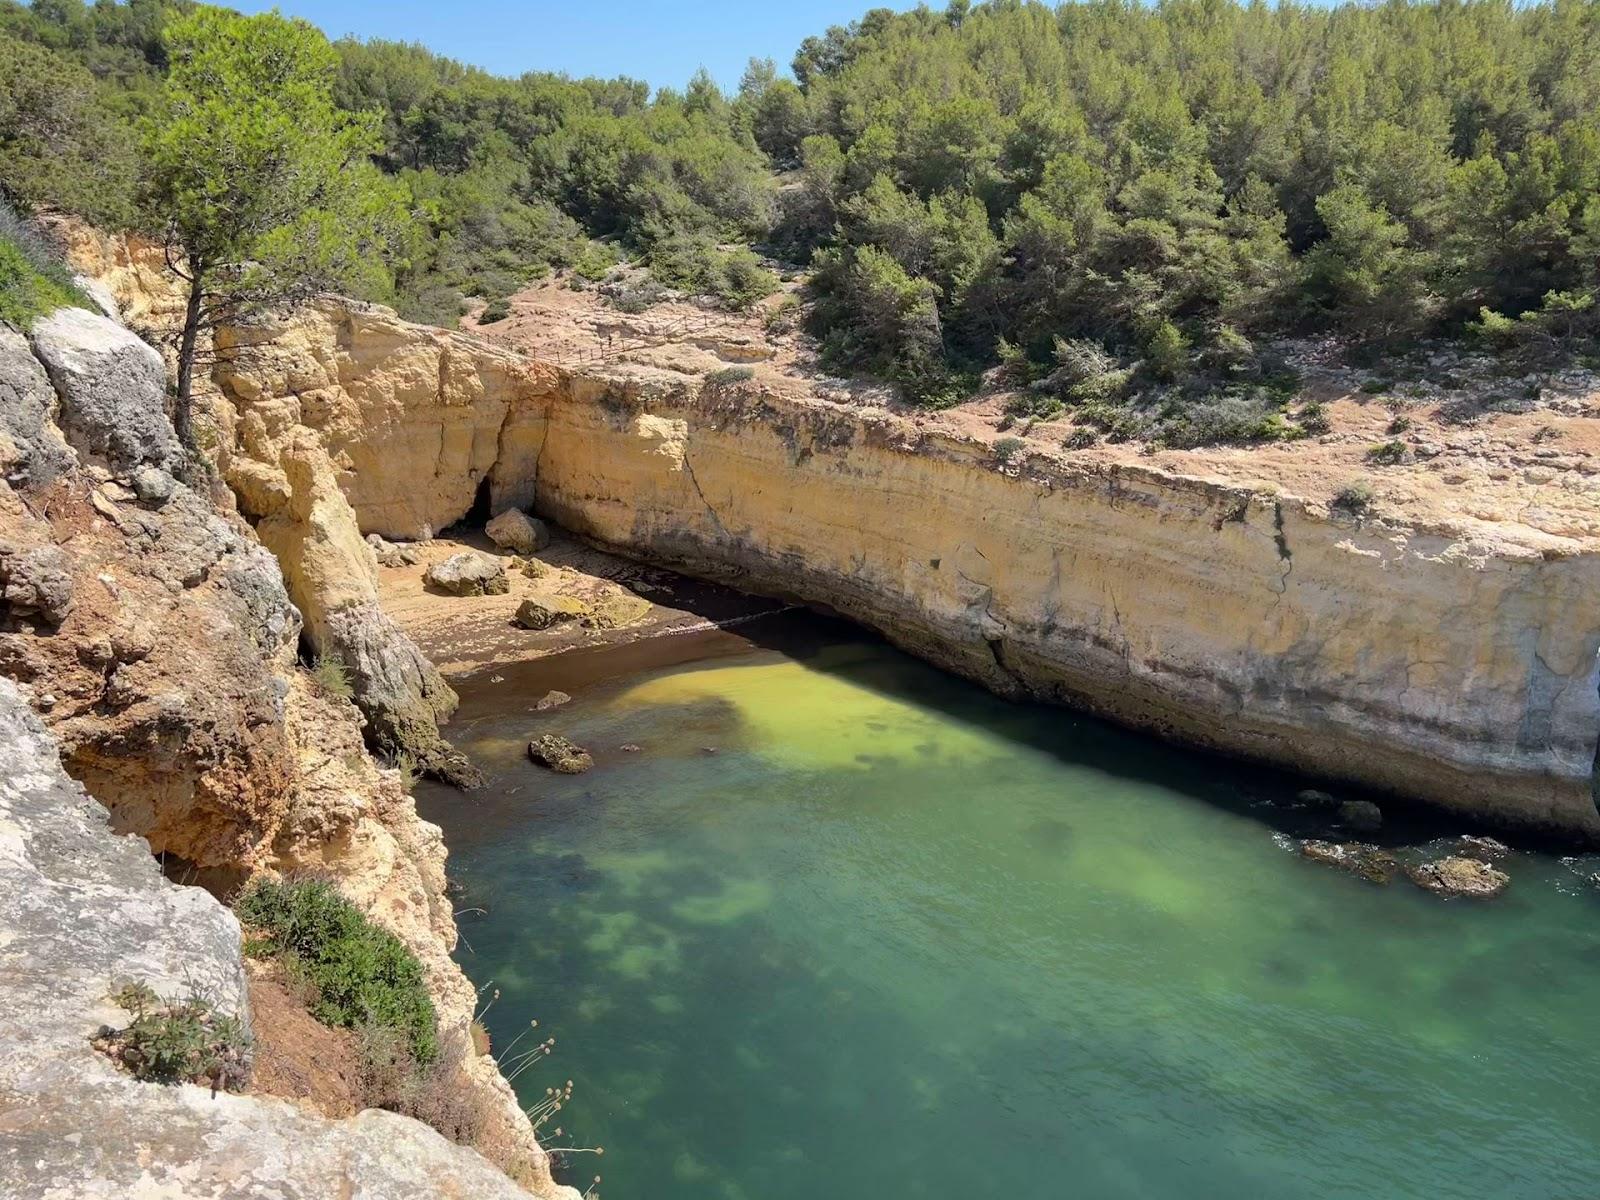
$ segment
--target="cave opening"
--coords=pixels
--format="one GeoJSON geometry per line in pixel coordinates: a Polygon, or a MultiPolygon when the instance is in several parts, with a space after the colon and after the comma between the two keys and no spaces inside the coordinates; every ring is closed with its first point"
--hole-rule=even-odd
{"type": "Polygon", "coordinates": [[[488,474],[479,483],[471,506],[460,522],[465,525],[479,528],[484,525],[492,518],[492,479],[488,474]]]}

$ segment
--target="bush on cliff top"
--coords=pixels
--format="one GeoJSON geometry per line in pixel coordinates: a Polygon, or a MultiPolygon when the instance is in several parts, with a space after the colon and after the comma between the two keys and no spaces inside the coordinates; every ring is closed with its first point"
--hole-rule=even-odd
{"type": "Polygon", "coordinates": [[[293,976],[311,986],[317,999],[309,1006],[314,1017],[326,1025],[351,1028],[373,1026],[395,1030],[407,1039],[413,1059],[422,1064],[432,1062],[439,1052],[436,1013],[425,988],[420,962],[395,936],[375,926],[327,882],[308,880],[290,882],[258,879],[245,888],[234,909],[255,936],[246,944],[249,951],[278,959],[293,976]]]}
{"type": "Polygon", "coordinates": [[[0,207],[0,320],[24,330],[40,317],[63,305],[93,306],[74,284],[71,276],[24,224],[7,209],[0,207]]]}

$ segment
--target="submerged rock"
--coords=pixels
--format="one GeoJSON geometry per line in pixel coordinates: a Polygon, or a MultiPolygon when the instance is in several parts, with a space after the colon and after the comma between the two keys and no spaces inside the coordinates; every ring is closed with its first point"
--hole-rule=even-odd
{"type": "Polygon", "coordinates": [[[1492,861],[1509,853],[1509,847],[1492,837],[1472,835],[1462,835],[1456,841],[1463,855],[1470,858],[1492,861]]]}
{"type": "Polygon", "coordinates": [[[1312,839],[1300,843],[1299,852],[1303,857],[1355,874],[1374,883],[1387,884],[1399,870],[1399,864],[1393,856],[1380,848],[1363,843],[1337,843],[1312,839]]]}
{"type": "Polygon", "coordinates": [[[559,690],[551,690],[538,700],[535,705],[536,710],[542,712],[549,711],[572,701],[572,695],[559,690]]]}
{"type": "Polygon", "coordinates": [[[1441,895],[1489,898],[1500,894],[1511,883],[1508,875],[1481,860],[1458,855],[1453,855],[1439,860],[1407,868],[1407,875],[1413,882],[1427,890],[1441,895]]]}
{"type": "Polygon", "coordinates": [[[1337,811],[1337,819],[1342,826],[1361,833],[1371,833],[1381,829],[1383,822],[1383,815],[1378,805],[1369,801],[1355,800],[1340,804],[1337,811]]]}
{"type": "Polygon", "coordinates": [[[530,516],[518,509],[510,509],[493,518],[485,527],[485,533],[496,545],[515,554],[528,555],[545,548],[550,542],[551,536],[546,522],[530,516]]]}
{"type": "Polygon", "coordinates": [[[1299,804],[1305,807],[1315,809],[1332,809],[1337,807],[1339,803],[1335,797],[1327,792],[1314,789],[1305,789],[1296,794],[1296,799],[1299,804]]]}
{"type": "Polygon", "coordinates": [[[529,742],[528,749],[529,758],[535,763],[562,774],[580,774],[591,768],[594,762],[588,751],[560,735],[546,734],[529,742]]]}
{"type": "Polygon", "coordinates": [[[527,629],[536,631],[548,629],[559,624],[588,617],[592,611],[589,605],[573,597],[555,596],[546,598],[529,598],[522,602],[514,618],[517,624],[527,629]]]}
{"type": "Polygon", "coordinates": [[[510,589],[504,564],[498,560],[477,552],[465,551],[451,556],[429,568],[425,575],[425,583],[458,596],[505,595],[510,589]]]}

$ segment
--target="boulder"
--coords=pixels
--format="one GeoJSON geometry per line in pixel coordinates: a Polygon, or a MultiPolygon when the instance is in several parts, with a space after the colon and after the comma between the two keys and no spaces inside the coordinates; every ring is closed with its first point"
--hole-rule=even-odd
{"type": "Polygon", "coordinates": [[[1355,800],[1340,804],[1337,811],[1337,819],[1340,825],[1359,833],[1373,833],[1381,829],[1383,822],[1382,812],[1378,805],[1369,801],[1355,800]]]}
{"type": "Polygon", "coordinates": [[[177,481],[170,473],[158,467],[144,466],[135,471],[130,481],[134,493],[139,501],[153,507],[159,507],[167,503],[172,497],[177,486],[177,481]]]}
{"type": "Polygon", "coordinates": [[[489,521],[485,528],[486,535],[498,546],[517,555],[529,555],[545,548],[550,543],[551,537],[547,524],[541,520],[531,517],[519,509],[509,509],[489,521]]]}
{"type": "Polygon", "coordinates": [[[0,593],[9,609],[22,614],[36,614],[52,627],[57,627],[65,620],[73,599],[72,560],[62,549],[54,545],[42,545],[10,553],[4,545],[0,545],[0,593]]]}
{"type": "Polygon", "coordinates": [[[571,695],[559,690],[550,690],[535,705],[536,711],[542,712],[549,711],[568,703],[573,699],[571,695]]]}
{"type": "Polygon", "coordinates": [[[554,596],[542,598],[528,598],[521,603],[515,617],[516,623],[524,628],[537,631],[548,629],[560,624],[588,617],[592,611],[589,605],[578,599],[566,596],[554,596]]]}
{"type": "Polygon", "coordinates": [[[1339,803],[1336,798],[1327,792],[1314,789],[1305,789],[1297,793],[1296,798],[1297,803],[1304,807],[1315,809],[1335,809],[1339,803]]]}
{"type": "Polygon", "coordinates": [[[594,763],[588,751],[560,735],[548,734],[530,741],[528,748],[529,757],[535,763],[562,774],[579,774],[588,770],[594,763]]]}
{"type": "Polygon", "coordinates": [[[593,606],[593,611],[582,619],[582,624],[587,628],[602,630],[626,627],[637,623],[649,615],[652,605],[650,601],[627,591],[601,598],[593,606]]]}
{"type": "Polygon", "coordinates": [[[62,308],[35,323],[30,335],[33,351],[45,367],[60,402],[59,423],[69,443],[85,454],[101,458],[114,469],[128,471],[145,464],[166,467],[182,462],[182,450],[165,410],[167,378],[161,355],[129,330],[101,315],[77,308],[62,308]]]}
{"type": "Polygon", "coordinates": [[[471,550],[452,555],[429,568],[425,576],[425,583],[456,596],[476,596],[505,594],[510,590],[504,563],[494,558],[471,550]]]}
{"type": "Polygon", "coordinates": [[[1458,855],[1453,855],[1442,859],[1407,868],[1407,876],[1419,886],[1436,894],[1477,898],[1489,898],[1500,894],[1510,883],[1510,876],[1481,860],[1458,855]]]}
{"type": "Polygon", "coordinates": [[[1373,883],[1387,884],[1399,869],[1399,864],[1393,856],[1380,848],[1363,843],[1336,843],[1313,839],[1300,842],[1299,852],[1304,857],[1357,875],[1373,883]]]}
{"type": "Polygon", "coordinates": [[[49,418],[56,398],[51,382],[22,334],[0,324],[0,469],[8,480],[26,488],[39,488],[51,482],[73,466],[75,458],[49,418]]]}

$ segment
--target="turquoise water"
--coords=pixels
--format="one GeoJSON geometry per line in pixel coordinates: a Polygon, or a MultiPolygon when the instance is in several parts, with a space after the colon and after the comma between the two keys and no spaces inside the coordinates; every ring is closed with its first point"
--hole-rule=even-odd
{"type": "MultiPolygon", "coordinates": [[[[573,1156],[569,1178],[614,1198],[755,1200],[945,1198],[1593,1197],[1600,1194],[1600,1065],[1590,1044],[1600,1003],[1600,896],[1581,877],[1596,866],[1529,852],[1510,857],[1511,890],[1495,903],[1443,902],[1401,881],[1384,889],[1300,859],[1282,846],[1283,834],[1318,832],[1315,816],[1285,806],[1304,783],[1191,755],[1060,710],[1009,705],[873,642],[802,626],[781,648],[752,648],[728,636],[526,666],[468,688],[455,735],[494,780],[473,797],[425,789],[424,814],[444,825],[463,899],[461,962],[475,982],[501,990],[485,1021],[500,1048],[536,1017],[557,1054],[516,1081],[527,1102],[572,1078],[573,1100],[544,1131],[551,1143],[605,1147],[605,1157],[573,1156]],[[559,778],[526,763],[522,745],[537,730],[560,730],[596,752],[592,773],[559,778]],[[533,714],[530,698],[563,685],[578,698],[552,713],[533,714]]],[[[1388,835],[1410,843],[1447,831],[1412,826],[1388,835]]]]}

